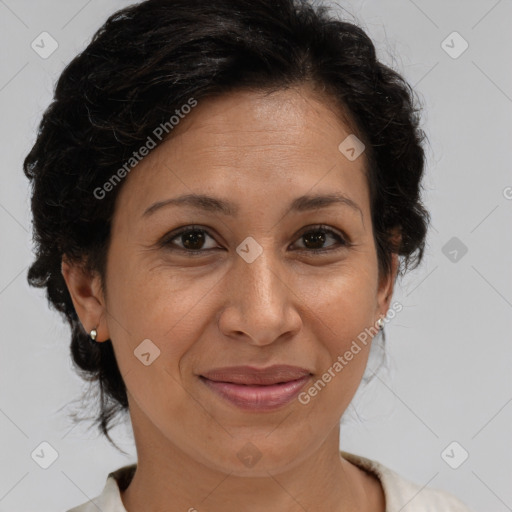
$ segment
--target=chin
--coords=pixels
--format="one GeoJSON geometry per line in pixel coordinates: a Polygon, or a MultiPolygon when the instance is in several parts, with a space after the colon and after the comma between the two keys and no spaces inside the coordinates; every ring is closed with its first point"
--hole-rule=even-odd
{"type": "MultiPolygon", "coordinates": [[[[271,440],[272,430],[268,430],[260,436],[251,436],[237,437],[227,440],[227,445],[224,449],[220,443],[211,442],[210,446],[220,447],[221,451],[207,454],[205,463],[213,469],[240,477],[264,477],[285,472],[297,465],[313,451],[313,447],[306,451],[302,436],[293,436],[294,441],[290,444],[290,436],[285,436],[281,440],[277,435],[271,440]]],[[[206,457],[203,452],[202,458],[206,457]]]]}

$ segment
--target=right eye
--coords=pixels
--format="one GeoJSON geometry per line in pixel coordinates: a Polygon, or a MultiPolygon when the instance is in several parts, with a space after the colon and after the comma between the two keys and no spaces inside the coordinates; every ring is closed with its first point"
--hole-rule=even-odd
{"type": "Polygon", "coordinates": [[[206,230],[197,226],[187,226],[171,233],[163,239],[162,246],[173,251],[175,250],[191,256],[195,256],[203,254],[208,251],[209,251],[215,248],[205,249],[200,249],[205,242],[207,236],[213,239],[208,230],[206,230]],[[177,246],[174,242],[177,238],[184,245],[182,247],[177,246]]]}

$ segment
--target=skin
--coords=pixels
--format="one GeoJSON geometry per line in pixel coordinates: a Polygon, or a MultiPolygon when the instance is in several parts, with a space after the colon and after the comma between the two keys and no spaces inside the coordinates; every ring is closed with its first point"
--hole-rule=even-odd
{"type": "Polygon", "coordinates": [[[337,147],[351,132],[329,100],[304,87],[265,94],[243,91],[202,101],[174,130],[171,138],[149,153],[126,177],[116,201],[104,294],[98,274],[87,275],[79,265],[63,259],[62,271],[80,319],[87,332],[97,327],[97,342],[111,339],[121,373],[126,384],[139,464],[131,484],[121,495],[127,511],[230,511],[384,511],[384,495],[378,479],[339,456],[339,421],[358,388],[365,369],[370,348],[370,342],[305,406],[296,400],[273,412],[244,411],[218,397],[201,382],[197,374],[218,367],[246,364],[259,367],[280,363],[305,367],[314,373],[312,384],[350,347],[353,340],[389,310],[397,268],[397,257],[393,254],[392,273],[379,278],[376,251],[373,237],[368,186],[364,172],[365,155],[349,162],[337,147]],[[234,201],[240,209],[237,218],[182,206],[166,206],[145,217],[142,213],[153,203],[188,193],[203,193],[234,201]],[[359,205],[360,212],[341,203],[305,212],[289,212],[290,201],[303,194],[343,193],[359,205]],[[162,247],[157,242],[178,228],[192,224],[209,230],[203,242],[192,247],[205,252],[194,258],[178,251],[191,237],[180,236],[162,247]],[[250,235],[264,250],[251,264],[238,255],[235,249],[250,235]],[[328,233],[323,244],[302,236],[322,223],[350,241],[346,247],[328,233]],[[159,357],[146,367],[133,352],[147,338],[161,351],[159,357]],[[237,456],[249,440],[262,456],[256,464],[247,468],[237,456]],[[310,248],[338,248],[324,254],[314,254],[310,248]]]}

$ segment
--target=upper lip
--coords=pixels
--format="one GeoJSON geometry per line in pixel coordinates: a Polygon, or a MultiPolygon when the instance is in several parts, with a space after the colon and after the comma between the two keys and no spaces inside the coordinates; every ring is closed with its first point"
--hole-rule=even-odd
{"type": "Polygon", "coordinates": [[[275,365],[264,368],[257,368],[249,366],[240,366],[219,368],[211,370],[201,374],[201,376],[213,381],[234,383],[248,385],[269,385],[297,380],[312,373],[308,369],[287,365],[275,365]]]}

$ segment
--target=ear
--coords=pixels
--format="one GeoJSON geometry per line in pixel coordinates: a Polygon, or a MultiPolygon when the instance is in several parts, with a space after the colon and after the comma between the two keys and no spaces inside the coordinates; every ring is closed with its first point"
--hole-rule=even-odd
{"type": "Polygon", "coordinates": [[[70,262],[64,254],[62,259],[61,270],[73,303],[76,312],[87,334],[93,329],[97,329],[97,334],[96,341],[105,341],[110,338],[106,321],[106,309],[105,302],[101,288],[101,280],[99,274],[87,271],[84,265],[80,262],[70,262]]]}
{"type": "MultiPolygon", "coordinates": [[[[377,297],[377,309],[376,314],[378,318],[386,316],[389,309],[392,296],[397,275],[399,262],[397,253],[392,253],[391,260],[391,267],[389,275],[385,276],[380,276],[377,297]]],[[[398,230],[394,229],[392,232],[392,238],[394,243],[398,247],[401,236],[398,230]]]]}

